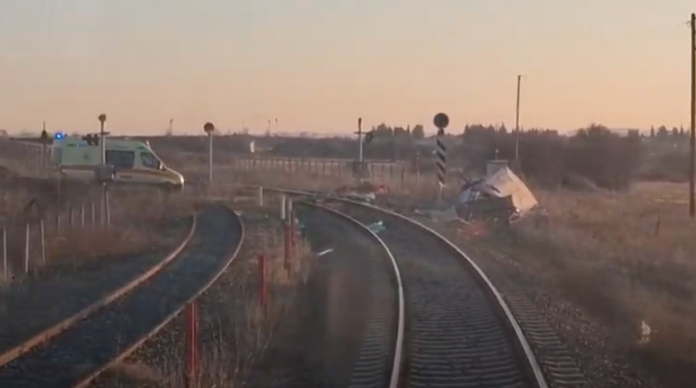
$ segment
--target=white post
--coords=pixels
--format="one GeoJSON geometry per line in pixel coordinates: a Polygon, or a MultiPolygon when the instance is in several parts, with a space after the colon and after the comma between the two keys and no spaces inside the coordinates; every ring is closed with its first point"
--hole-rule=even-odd
{"type": "Polygon", "coordinates": [[[288,199],[287,202],[287,221],[290,225],[294,222],[293,207],[293,201],[292,199],[288,199]]]}
{"type": "Polygon", "coordinates": [[[40,224],[40,230],[41,246],[42,264],[45,265],[46,263],[46,259],[45,238],[45,226],[44,221],[45,220],[41,219],[40,224]]]}
{"type": "Polygon", "coordinates": [[[264,205],[264,194],[263,187],[259,187],[258,192],[258,199],[259,207],[263,207],[264,205]]]}
{"type": "Polygon", "coordinates": [[[280,215],[281,221],[285,221],[286,219],[286,214],[287,198],[284,194],[281,198],[281,211],[280,215]]]}

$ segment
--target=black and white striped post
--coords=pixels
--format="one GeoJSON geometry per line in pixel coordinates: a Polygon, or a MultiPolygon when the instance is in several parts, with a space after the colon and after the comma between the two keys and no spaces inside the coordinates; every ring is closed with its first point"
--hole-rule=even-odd
{"type": "Polygon", "coordinates": [[[434,116],[433,123],[438,129],[436,141],[437,171],[437,176],[439,188],[438,193],[438,201],[442,202],[443,192],[446,185],[446,148],[444,142],[445,129],[449,123],[449,117],[444,113],[439,113],[434,116]]]}

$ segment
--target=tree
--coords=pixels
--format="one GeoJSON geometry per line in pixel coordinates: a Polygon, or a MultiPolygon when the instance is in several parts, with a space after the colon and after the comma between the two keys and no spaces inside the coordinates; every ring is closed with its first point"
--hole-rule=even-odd
{"type": "Polygon", "coordinates": [[[668,136],[668,132],[667,128],[663,125],[659,127],[657,133],[658,138],[665,138],[668,136]]]}
{"type": "Polygon", "coordinates": [[[400,137],[400,138],[408,136],[408,135],[406,131],[403,127],[394,127],[392,130],[394,138],[395,137],[400,137]]]}
{"type": "Polygon", "coordinates": [[[653,138],[656,136],[655,130],[654,126],[651,126],[650,131],[650,137],[653,138]]]}
{"type": "Polygon", "coordinates": [[[411,134],[414,139],[423,139],[425,136],[424,132],[424,128],[422,125],[418,124],[419,125],[415,125],[411,131],[411,134]]]}
{"type": "Polygon", "coordinates": [[[392,133],[392,128],[383,123],[382,123],[372,130],[375,136],[380,137],[388,137],[392,136],[393,132],[392,133]]]}

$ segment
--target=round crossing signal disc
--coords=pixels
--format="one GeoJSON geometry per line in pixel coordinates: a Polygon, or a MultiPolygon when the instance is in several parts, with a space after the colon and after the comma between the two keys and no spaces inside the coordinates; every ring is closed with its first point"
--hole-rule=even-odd
{"type": "Polygon", "coordinates": [[[447,127],[449,123],[449,119],[447,115],[444,113],[439,113],[434,116],[433,122],[436,127],[440,129],[443,129],[447,127]]]}

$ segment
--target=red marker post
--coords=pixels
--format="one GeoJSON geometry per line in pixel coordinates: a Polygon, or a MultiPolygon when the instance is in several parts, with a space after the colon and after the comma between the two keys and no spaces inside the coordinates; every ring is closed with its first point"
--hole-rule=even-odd
{"type": "Polygon", "coordinates": [[[289,271],[290,267],[290,229],[288,226],[287,221],[283,224],[284,246],[284,265],[285,269],[289,271]]]}
{"type": "Polygon", "coordinates": [[[290,253],[294,252],[295,244],[295,221],[294,223],[295,217],[294,212],[293,205],[292,201],[289,202],[288,217],[289,228],[290,240],[290,249],[291,247],[290,253]]]}
{"type": "Polygon", "coordinates": [[[258,255],[259,279],[259,300],[262,306],[265,307],[267,300],[267,276],[265,262],[265,257],[262,255],[258,255]]]}
{"type": "Polygon", "coordinates": [[[197,379],[199,374],[198,334],[198,321],[197,306],[195,300],[186,305],[185,309],[186,323],[186,328],[185,349],[186,355],[185,359],[186,365],[186,383],[188,388],[195,388],[197,379]]]}

